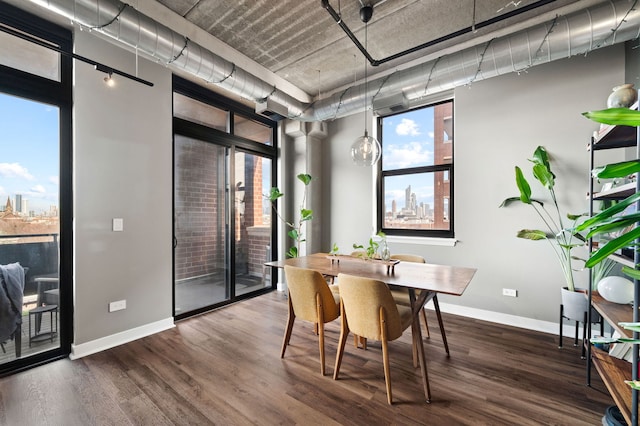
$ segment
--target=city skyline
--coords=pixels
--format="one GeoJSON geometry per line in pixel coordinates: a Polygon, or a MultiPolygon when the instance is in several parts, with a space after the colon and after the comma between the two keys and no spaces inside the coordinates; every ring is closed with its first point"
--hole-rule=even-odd
{"type": "MultiPolygon", "coordinates": [[[[385,118],[382,137],[383,143],[383,170],[390,170],[430,165],[434,164],[434,115],[433,108],[425,108],[385,118]]],[[[433,206],[434,182],[433,173],[408,176],[395,176],[386,178],[384,191],[385,203],[385,211],[390,213],[393,200],[398,205],[404,205],[406,187],[410,186],[416,198],[417,206],[421,203],[433,206]]]]}
{"type": "Polygon", "coordinates": [[[3,130],[3,135],[0,139],[0,196],[0,209],[4,209],[7,197],[11,198],[14,210],[28,215],[31,211],[37,215],[48,214],[53,206],[57,209],[58,205],[59,173],[58,169],[59,159],[59,112],[57,107],[0,93],[0,120],[3,130]],[[21,212],[25,201],[28,212],[21,212]],[[16,198],[21,199],[20,206],[16,206],[16,198]]]}

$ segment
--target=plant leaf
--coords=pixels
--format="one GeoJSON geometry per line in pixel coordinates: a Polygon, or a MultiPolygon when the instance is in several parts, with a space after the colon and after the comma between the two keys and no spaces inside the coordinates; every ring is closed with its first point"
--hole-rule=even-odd
{"type": "Polygon", "coordinates": [[[309,185],[309,184],[312,179],[311,175],[307,174],[298,174],[297,177],[299,180],[303,182],[305,186],[309,185]]]}
{"type": "Polygon", "coordinates": [[[640,197],[640,192],[638,192],[604,210],[596,215],[592,217],[576,227],[576,231],[580,232],[589,228],[593,227],[593,226],[606,221],[615,215],[623,211],[630,205],[637,201],[640,197]]]}
{"type": "Polygon", "coordinates": [[[640,126],[640,111],[626,108],[610,108],[602,110],[585,112],[581,114],[591,120],[599,123],[615,125],[635,126],[634,127],[640,126]]]}
{"type": "Polygon", "coordinates": [[[608,164],[604,166],[596,168],[592,171],[592,176],[603,179],[608,179],[625,177],[632,174],[640,171],[640,160],[632,160],[623,162],[608,164]]]}
{"type": "Polygon", "coordinates": [[[537,164],[533,166],[533,174],[536,179],[547,189],[553,188],[554,184],[554,176],[545,165],[541,164],[537,164]]]}
{"type": "Polygon", "coordinates": [[[301,217],[300,221],[307,221],[313,219],[313,210],[309,209],[301,209],[300,211],[301,217]]]}
{"type": "Polygon", "coordinates": [[[516,183],[520,192],[520,200],[524,203],[531,204],[531,189],[529,184],[523,174],[521,169],[517,165],[515,168],[516,179],[516,183]]]}
{"type": "Polygon", "coordinates": [[[621,271],[626,275],[633,279],[637,279],[640,280],[640,270],[635,269],[624,265],[621,271]]]}
{"type": "Polygon", "coordinates": [[[621,229],[626,228],[633,225],[640,220],[640,212],[636,212],[628,215],[613,218],[609,221],[605,222],[600,225],[595,227],[587,234],[587,238],[590,238],[595,235],[612,232],[621,229]]]}
{"type": "Polygon", "coordinates": [[[547,239],[547,237],[546,233],[540,230],[534,230],[522,229],[524,230],[520,230],[517,234],[517,237],[520,238],[532,240],[538,240],[547,239]]]}
{"type": "Polygon", "coordinates": [[[298,256],[298,252],[297,247],[292,247],[287,251],[286,256],[290,258],[297,258],[298,256]]]}
{"type": "Polygon", "coordinates": [[[296,240],[299,238],[299,234],[297,230],[295,229],[291,229],[287,234],[289,237],[295,240],[296,240]]]}
{"type": "Polygon", "coordinates": [[[538,146],[534,152],[533,158],[529,160],[536,164],[545,166],[547,170],[555,180],[555,174],[551,170],[551,166],[549,161],[547,152],[544,147],[538,146]]]}
{"type": "Polygon", "coordinates": [[[284,194],[280,192],[279,188],[275,187],[272,187],[270,190],[269,197],[268,195],[269,200],[273,202],[274,201],[279,198],[283,196],[284,194]]]}
{"type": "MultiPolygon", "coordinates": [[[[510,197],[506,199],[498,206],[501,207],[506,207],[512,203],[517,202],[522,202],[521,198],[519,197],[510,197]]],[[[538,204],[542,207],[544,207],[544,203],[541,201],[534,199],[530,199],[531,202],[534,202],[538,204]]]]}
{"type": "Polygon", "coordinates": [[[590,268],[597,264],[619,249],[629,246],[634,240],[640,237],[640,226],[610,241],[596,251],[592,253],[585,266],[590,268]]]}

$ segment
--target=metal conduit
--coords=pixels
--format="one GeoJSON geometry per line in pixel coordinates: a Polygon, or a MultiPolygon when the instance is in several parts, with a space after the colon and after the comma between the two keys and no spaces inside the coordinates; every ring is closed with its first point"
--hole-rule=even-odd
{"type": "Polygon", "coordinates": [[[504,37],[494,39],[482,45],[474,46],[369,82],[366,95],[364,84],[356,85],[311,104],[301,102],[210,51],[118,0],[29,0],[34,3],[58,13],[85,27],[99,31],[158,60],[166,65],[180,69],[240,96],[258,102],[268,98],[288,108],[288,118],[304,121],[324,121],[361,112],[372,105],[366,105],[366,99],[383,98],[401,93],[411,103],[417,103],[426,96],[496,76],[514,72],[523,72],[536,65],[590,52],[596,49],[640,37],[640,11],[635,8],[637,1],[623,0],[611,0],[504,37]]]}

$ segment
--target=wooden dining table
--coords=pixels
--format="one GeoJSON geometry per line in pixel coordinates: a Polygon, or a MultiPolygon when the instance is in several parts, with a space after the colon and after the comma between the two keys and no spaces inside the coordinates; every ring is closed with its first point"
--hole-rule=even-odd
{"type": "Polygon", "coordinates": [[[431,398],[419,320],[419,313],[428,301],[433,301],[438,320],[440,326],[447,355],[449,351],[437,297],[439,293],[457,296],[462,296],[475,274],[476,269],[465,267],[425,263],[404,262],[392,260],[384,261],[377,259],[364,259],[359,257],[343,255],[329,255],[323,252],[311,255],[275,261],[266,262],[265,266],[280,268],[288,265],[315,270],[326,276],[335,278],[341,273],[382,281],[387,284],[407,288],[413,314],[412,332],[414,348],[418,348],[418,360],[421,369],[426,400],[430,402],[431,398]]]}

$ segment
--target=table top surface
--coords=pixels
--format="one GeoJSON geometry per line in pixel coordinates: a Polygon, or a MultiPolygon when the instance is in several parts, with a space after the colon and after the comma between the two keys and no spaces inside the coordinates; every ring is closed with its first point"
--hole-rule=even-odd
{"type": "Polygon", "coordinates": [[[394,285],[460,296],[466,289],[477,270],[472,268],[425,263],[399,262],[391,270],[385,262],[374,262],[356,257],[346,256],[341,256],[333,258],[323,253],[277,261],[265,262],[266,266],[282,268],[287,265],[316,270],[324,275],[335,277],[340,273],[375,279],[384,282],[389,285],[394,285]]]}

